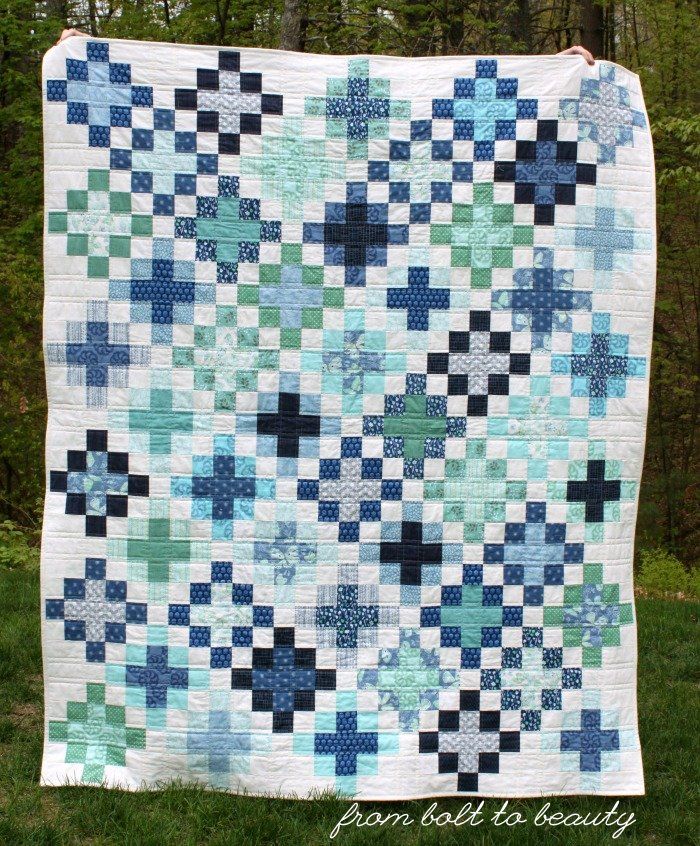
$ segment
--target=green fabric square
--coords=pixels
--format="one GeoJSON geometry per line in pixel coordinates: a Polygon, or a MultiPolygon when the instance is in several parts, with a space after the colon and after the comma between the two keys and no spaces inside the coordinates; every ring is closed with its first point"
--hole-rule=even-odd
{"type": "Polygon", "coordinates": [[[108,192],[110,187],[110,174],[109,170],[95,170],[88,170],[88,190],[92,192],[108,192]]]}
{"type": "Polygon", "coordinates": [[[432,224],[430,230],[430,236],[431,244],[436,245],[445,245],[451,242],[452,227],[448,224],[432,224]]]}
{"type": "Polygon", "coordinates": [[[520,226],[516,225],[513,229],[513,246],[533,246],[534,231],[534,227],[530,226],[520,226]]]}
{"type": "Polygon", "coordinates": [[[57,721],[49,721],[49,740],[53,742],[66,742],[68,739],[68,723],[57,721]]]}
{"type": "Polygon", "coordinates": [[[495,247],[492,252],[492,266],[500,268],[509,268],[512,266],[513,258],[512,249],[509,247],[495,247]]]}
{"type": "Polygon", "coordinates": [[[237,301],[239,305],[257,305],[259,301],[259,291],[257,286],[249,285],[244,285],[238,284],[237,301]]]}
{"type": "Polygon", "coordinates": [[[172,362],[174,367],[194,367],[194,348],[174,347],[172,351],[172,362]]]}
{"type": "Polygon", "coordinates": [[[619,628],[615,627],[605,627],[602,631],[603,646],[620,646],[620,635],[619,628]]]}
{"type": "MultiPolygon", "coordinates": [[[[66,711],[68,720],[71,722],[85,722],[88,717],[88,702],[81,702],[71,701],[68,702],[66,711]]],[[[90,695],[90,691],[88,691],[88,696],[90,695]]]]}
{"type": "Polygon", "coordinates": [[[301,349],[301,338],[302,334],[300,329],[282,328],[280,334],[280,344],[282,349],[301,349]]]}
{"type": "Polygon", "coordinates": [[[264,328],[278,328],[280,325],[280,309],[276,307],[261,307],[258,312],[259,327],[264,328]]]}
{"type": "Polygon", "coordinates": [[[491,205],[493,202],[493,186],[489,183],[478,183],[473,185],[473,201],[474,205],[491,205]]]}
{"type": "Polygon", "coordinates": [[[566,604],[573,605],[580,605],[583,601],[583,586],[579,585],[570,585],[564,587],[564,600],[566,604]]]}
{"type": "Polygon", "coordinates": [[[464,541],[467,543],[482,543],[484,536],[484,532],[483,525],[479,523],[468,523],[464,522],[464,541]]]}
{"type": "Polygon", "coordinates": [[[67,212],[50,212],[48,215],[48,232],[53,233],[66,233],[68,228],[67,219],[67,212]]]}
{"type": "Polygon", "coordinates": [[[555,626],[560,627],[563,623],[563,609],[555,607],[545,607],[543,615],[544,626],[555,626]]]}
{"type": "MultiPolygon", "coordinates": [[[[462,223],[473,224],[473,208],[470,206],[462,204],[455,204],[453,207],[452,219],[454,223],[462,223]]],[[[439,224],[435,224],[437,227],[439,224]]]]}
{"type": "Polygon", "coordinates": [[[222,327],[232,327],[236,326],[237,318],[236,319],[237,311],[236,306],[232,305],[219,305],[216,309],[216,325],[222,327]]]}
{"type": "MultiPolygon", "coordinates": [[[[86,743],[69,742],[66,749],[65,763],[85,763],[88,746],[86,743]]],[[[102,777],[102,767],[97,765],[91,765],[96,767],[95,774],[91,778],[89,767],[85,766],[83,776],[90,781],[99,781],[102,777]]]]}
{"type": "Polygon", "coordinates": [[[302,263],[302,248],[301,244],[282,244],[281,249],[281,263],[284,265],[297,264],[297,265],[302,263]]]}
{"type": "Polygon", "coordinates": [[[102,783],[104,776],[104,765],[91,763],[85,765],[83,771],[83,780],[90,783],[98,784],[102,783]]]}
{"type": "Polygon", "coordinates": [[[97,256],[89,256],[87,269],[88,277],[93,278],[109,278],[109,260],[107,257],[97,256]]]}
{"type": "Polygon", "coordinates": [[[388,126],[385,119],[368,119],[368,137],[371,139],[379,139],[388,138],[388,126]]]}
{"type": "Polygon", "coordinates": [[[448,503],[443,506],[443,519],[448,522],[460,522],[464,520],[465,514],[465,506],[459,503],[448,503]]]}
{"type": "Polygon", "coordinates": [[[484,517],[487,522],[498,523],[505,522],[506,518],[506,507],[504,502],[493,502],[491,503],[486,503],[484,509],[484,517]]]}
{"type": "Polygon", "coordinates": [[[117,257],[128,258],[130,255],[130,238],[127,236],[111,235],[109,239],[109,255],[112,257],[117,257]]]}
{"type": "Polygon", "coordinates": [[[619,604],[619,584],[608,584],[603,586],[602,591],[602,599],[605,604],[619,604]]]}
{"type": "MultiPolygon", "coordinates": [[[[471,287],[478,289],[487,289],[491,287],[491,281],[492,277],[491,270],[487,268],[471,268],[471,287]]],[[[466,261],[463,266],[467,266],[471,261],[466,261]]]]}
{"type": "Polygon", "coordinates": [[[573,647],[580,646],[582,641],[582,630],[578,627],[568,627],[563,630],[563,643],[564,647],[573,647]]]}
{"type": "Polygon", "coordinates": [[[236,389],[240,391],[253,391],[257,389],[257,371],[251,370],[239,370],[236,374],[236,389]]]}
{"type": "Polygon", "coordinates": [[[377,98],[388,99],[390,96],[390,82],[386,79],[369,79],[369,96],[372,98],[377,98]]]}
{"type": "Polygon", "coordinates": [[[602,666],[602,652],[601,648],[587,647],[582,648],[582,663],[584,668],[588,667],[591,668],[597,668],[602,666]]]}
{"type": "Polygon", "coordinates": [[[325,288],[323,292],[323,304],[324,308],[342,309],[344,304],[344,290],[341,288],[325,288]]]}
{"type": "Polygon", "coordinates": [[[494,224],[513,224],[513,207],[508,205],[498,204],[493,207],[493,213],[492,220],[494,224]]]}
{"type": "MultiPolygon", "coordinates": [[[[453,248],[451,252],[451,267],[469,267],[471,264],[472,253],[471,248],[463,247],[456,248],[453,248]]],[[[490,271],[489,273],[489,283],[490,281],[490,271]]]]}
{"type": "MultiPolygon", "coordinates": [[[[322,286],[324,281],[324,274],[323,267],[315,266],[302,266],[302,282],[305,284],[322,286]]],[[[343,289],[334,289],[338,291],[343,289]]]]}
{"type": "Polygon", "coordinates": [[[124,192],[112,192],[110,195],[110,211],[115,214],[124,213],[131,213],[131,194],[124,192]]]}
{"type": "Polygon", "coordinates": [[[302,309],[302,328],[321,328],[323,324],[323,309],[317,308],[302,309]]]}
{"type": "Polygon", "coordinates": [[[411,116],[411,105],[409,101],[394,101],[396,100],[390,102],[390,118],[397,120],[408,120],[411,116]]]}
{"type": "Polygon", "coordinates": [[[633,624],[633,607],[630,603],[626,603],[620,606],[620,624],[622,625],[633,624]]]}
{"type": "Polygon", "coordinates": [[[66,194],[68,211],[88,211],[88,192],[83,190],[69,189],[66,194]]]}
{"type": "Polygon", "coordinates": [[[84,234],[77,234],[69,233],[67,237],[67,255],[88,256],[88,236],[84,234]]]}
{"type": "Polygon", "coordinates": [[[326,112],[326,106],[325,97],[307,97],[305,101],[305,114],[312,116],[323,116],[326,112]]]}
{"type": "MultiPolygon", "coordinates": [[[[106,704],[104,709],[105,721],[112,726],[121,726],[125,724],[125,710],[123,706],[108,704],[106,704]]],[[[103,690],[103,699],[104,697],[104,688],[103,690]]]]}
{"type": "Polygon", "coordinates": [[[194,342],[196,347],[200,348],[213,349],[216,345],[216,328],[212,326],[194,326],[194,342]]]}
{"type": "Polygon", "coordinates": [[[125,748],[113,745],[109,745],[106,749],[105,761],[105,765],[122,766],[125,764],[125,748]]]}
{"type": "MultiPolygon", "coordinates": [[[[327,81],[327,87],[326,89],[328,97],[347,97],[348,91],[348,83],[347,79],[337,78],[332,78],[327,81]]],[[[325,113],[325,98],[318,98],[323,105],[323,113],[325,113]]]]}
{"type": "Polygon", "coordinates": [[[235,392],[227,391],[216,391],[215,396],[215,410],[220,411],[234,411],[236,406],[236,396],[235,392]]]}
{"type": "Polygon", "coordinates": [[[126,747],[132,749],[146,749],[146,734],[145,729],[136,727],[127,727],[125,733],[126,747]]]}
{"type": "Polygon", "coordinates": [[[584,583],[601,584],[603,581],[603,567],[599,564],[584,564],[584,583]]]}
{"type": "Polygon", "coordinates": [[[279,265],[261,264],[259,270],[259,278],[260,284],[266,285],[271,284],[279,284],[281,280],[281,268],[279,265]]]}
{"type": "Polygon", "coordinates": [[[193,384],[195,390],[202,391],[209,391],[214,389],[215,385],[215,374],[213,370],[206,368],[199,368],[194,371],[193,384]]]}
{"type": "Polygon", "coordinates": [[[151,236],[153,233],[153,221],[151,217],[146,215],[133,215],[131,221],[131,233],[135,236],[151,236]]]}

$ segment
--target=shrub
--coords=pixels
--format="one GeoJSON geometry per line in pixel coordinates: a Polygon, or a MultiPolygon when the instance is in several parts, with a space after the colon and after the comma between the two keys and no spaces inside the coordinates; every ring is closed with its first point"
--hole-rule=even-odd
{"type": "Polygon", "coordinates": [[[39,546],[39,533],[19,527],[11,521],[7,520],[0,523],[0,566],[9,569],[23,569],[34,570],[38,569],[40,553],[39,546]]]}
{"type": "Polygon", "coordinates": [[[696,569],[688,573],[679,559],[665,549],[659,547],[640,551],[640,564],[636,579],[637,586],[650,594],[678,594],[700,596],[700,572],[696,569]]]}

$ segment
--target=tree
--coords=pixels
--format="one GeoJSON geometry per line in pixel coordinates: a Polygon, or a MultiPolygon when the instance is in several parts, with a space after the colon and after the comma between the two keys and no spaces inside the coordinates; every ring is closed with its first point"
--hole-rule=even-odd
{"type": "Polygon", "coordinates": [[[294,51],[303,51],[302,24],[302,0],[284,0],[284,8],[281,16],[280,29],[280,39],[279,43],[280,49],[294,51]]]}
{"type": "Polygon", "coordinates": [[[597,0],[580,0],[581,12],[581,42],[597,57],[603,57],[605,53],[605,17],[603,5],[597,0]]]}

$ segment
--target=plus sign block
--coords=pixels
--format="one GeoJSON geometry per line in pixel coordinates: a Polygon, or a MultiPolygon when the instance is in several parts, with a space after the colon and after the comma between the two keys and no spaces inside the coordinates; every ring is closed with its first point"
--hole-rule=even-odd
{"type": "Polygon", "coordinates": [[[216,149],[223,154],[237,154],[240,150],[240,138],[242,134],[261,135],[262,115],[280,115],[283,110],[283,99],[280,94],[263,92],[261,74],[256,71],[241,70],[241,53],[237,51],[221,50],[215,67],[198,68],[196,74],[196,87],[174,88],[174,104],[177,111],[196,114],[197,147],[203,146],[210,133],[216,141],[216,149]]]}
{"type": "Polygon", "coordinates": [[[107,517],[127,517],[130,497],[147,497],[149,493],[149,479],[148,475],[129,473],[129,453],[108,450],[108,432],[103,430],[87,430],[85,437],[86,450],[68,450],[66,456],[66,470],[51,470],[50,475],[50,492],[65,493],[65,514],[85,516],[85,534],[89,537],[105,537],[107,533],[107,517]]]}
{"type": "Polygon", "coordinates": [[[453,267],[471,267],[471,285],[475,288],[491,288],[494,268],[512,268],[514,260],[514,248],[532,246],[534,234],[532,226],[515,222],[513,203],[495,202],[493,182],[474,184],[472,202],[468,204],[455,203],[452,207],[452,223],[433,223],[430,228],[430,240],[433,245],[449,245],[451,249],[451,262],[453,267]]]}
{"type": "Polygon", "coordinates": [[[233,793],[310,798],[332,793],[360,801],[397,801],[449,796],[521,798],[577,794],[636,795],[644,792],[636,717],[633,543],[648,402],[654,278],[653,159],[639,78],[605,61],[590,67],[578,57],[350,56],[80,38],[53,47],[44,60],[45,246],[44,354],[48,401],[41,593],[47,731],[41,782],[150,790],[175,779],[233,793]]]}
{"type": "Polygon", "coordinates": [[[565,98],[560,101],[560,120],[578,120],[578,140],[596,143],[598,150],[598,163],[602,165],[615,164],[617,147],[634,147],[634,129],[643,129],[647,126],[644,114],[640,109],[632,108],[629,90],[616,79],[618,75],[625,77],[622,69],[606,63],[601,63],[598,79],[582,79],[578,98],[565,98]]]}
{"type": "Polygon", "coordinates": [[[493,175],[496,182],[514,182],[514,203],[534,205],[534,223],[553,225],[557,206],[575,205],[577,187],[581,185],[596,185],[596,165],[578,160],[577,142],[559,139],[559,123],[555,120],[539,120],[535,140],[516,141],[515,161],[497,161],[493,175]]]}
{"type": "Polygon", "coordinates": [[[346,142],[347,158],[352,159],[366,159],[371,139],[385,139],[389,137],[391,119],[409,120],[411,111],[410,101],[391,99],[391,80],[371,77],[368,59],[359,58],[348,61],[347,77],[327,78],[325,96],[310,96],[305,99],[305,114],[313,118],[320,118],[325,121],[326,137],[346,142]]]}
{"type": "Polygon", "coordinates": [[[453,139],[458,140],[470,140],[474,142],[474,160],[494,160],[495,140],[516,140],[516,121],[521,120],[531,120],[537,118],[538,104],[536,98],[517,98],[518,78],[498,77],[498,64],[496,60],[480,59],[476,62],[476,74],[472,77],[461,77],[454,80],[454,96],[450,98],[438,98],[433,100],[432,109],[433,118],[437,120],[450,120],[453,125],[453,139]]]}
{"type": "Polygon", "coordinates": [[[593,417],[604,417],[607,411],[607,399],[611,397],[625,398],[627,377],[641,377],[645,375],[646,357],[628,355],[629,339],[627,335],[611,332],[611,316],[607,313],[593,314],[591,334],[575,333],[572,339],[572,354],[552,356],[552,372],[570,375],[572,396],[589,396],[589,414],[593,417]]]}
{"type": "Polygon", "coordinates": [[[240,198],[239,177],[220,176],[218,180],[218,196],[197,197],[195,217],[175,218],[175,238],[194,239],[196,244],[195,257],[198,262],[216,262],[216,278],[218,282],[231,283],[238,281],[239,262],[257,263],[260,259],[260,243],[279,241],[281,231],[279,221],[260,220],[260,200],[253,198],[240,198]]]}
{"type": "Polygon", "coordinates": [[[127,601],[127,583],[123,580],[106,579],[106,559],[87,558],[85,562],[85,578],[64,578],[63,598],[46,599],[46,619],[64,621],[64,639],[85,642],[85,655],[88,662],[105,662],[105,643],[126,643],[126,624],[145,624],[147,620],[147,603],[127,601]]]}
{"type": "Polygon", "coordinates": [[[47,102],[66,102],[65,123],[88,126],[88,144],[92,147],[109,147],[111,142],[111,127],[132,127],[132,111],[134,107],[148,108],[153,106],[153,86],[132,85],[132,72],[130,63],[111,61],[110,56],[110,44],[93,42],[86,45],[84,58],[65,58],[64,79],[47,79],[45,85],[47,102]]]}
{"type": "Polygon", "coordinates": [[[65,365],[66,386],[85,386],[85,401],[87,406],[105,406],[108,387],[127,387],[130,371],[150,366],[151,352],[149,345],[129,344],[129,325],[108,320],[108,304],[103,301],[92,301],[87,303],[86,321],[71,321],[67,323],[65,343],[52,342],[47,344],[46,352],[48,361],[54,365],[65,365]]]}
{"type": "Polygon", "coordinates": [[[103,784],[106,766],[126,766],[126,754],[129,749],[145,750],[146,746],[146,732],[143,728],[126,725],[126,710],[123,705],[107,704],[106,699],[106,685],[99,683],[88,683],[85,687],[85,698],[79,701],[69,701],[66,705],[66,720],[51,720],[48,725],[48,736],[51,741],[66,745],[66,763],[77,765],[76,773],[85,783],[103,784]]]}
{"type": "Polygon", "coordinates": [[[90,278],[107,278],[110,274],[110,265],[116,267],[118,258],[129,258],[132,253],[132,244],[153,235],[153,216],[137,212],[130,190],[116,191],[118,177],[109,170],[92,169],[87,172],[86,187],[69,189],[66,193],[65,210],[50,212],[48,216],[48,233],[65,234],[67,255],[86,256],[87,273],[90,278]]]}
{"type": "Polygon", "coordinates": [[[492,292],[492,309],[512,311],[512,327],[514,331],[528,331],[531,336],[533,350],[551,349],[552,333],[556,331],[571,332],[573,324],[572,312],[582,310],[590,311],[592,306],[592,296],[590,291],[575,290],[573,286],[574,270],[554,269],[554,255],[552,250],[544,248],[536,250],[533,268],[521,268],[515,271],[513,277],[515,287],[508,290],[500,290],[492,292]]]}
{"type": "Polygon", "coordinates": [[[400,501],[402,491],[402,479],[383,479],[383,458],[362,458],[362,438],[342,438],[340,457],[319,460],[319,480],[300,479],[298,483],[298,499],[318,501],[318,521],[338,523],[338,540],[350,542],[359,540],[360,522],[376,522],[381,520],[382,501],[400,501]]]}

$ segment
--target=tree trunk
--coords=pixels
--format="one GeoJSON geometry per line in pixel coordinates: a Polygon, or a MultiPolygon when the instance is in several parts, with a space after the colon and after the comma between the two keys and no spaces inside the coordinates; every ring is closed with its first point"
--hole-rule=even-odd
{"type": "Polygon", "coordinates": [[[88,5],[89,26],[90,34],[97,37],[98,33],[97,12],[95,0],[89,0],[88,5]]]}
{"type": "Polygon", "coordinates": [[[531,19],[531,12],[529,0],[517,0],[510,15],[511,31],[511,35],[514,42],[523,44],[526,53],[533,53],[533,41],[531,19]]]}
{"type": "Polygon", "coordinates": [[[611,61],[616,61],[616,43],[615,20],[615,0],[607,0],[605,12],[605,39],[606,43],[605,58],[611,61]]]}
{"type": "Polygon", "coordinates": [[[294,51],[301,51],[303,46],[302,41],[302,0],[285,0],[283,12],[281,19],[280,30],[280,39],[279,43],[280,49],[294,51]]]}
{"type": "Polygon", "coordinates": [[[446,2],[443,10],[445,21],[442,31],[441,55],[454,55],[461,51],[464,35],[463,7],[461,3],[446,2]]]}
{"type": "Polygon", "coordinates": [[[595,57],[599,58],[604,55],[605,13],[603,5],[595,0],[581,0],[580,6],[581,10],[581,37],[583,46],[592,52],[595,57]]]}
{"type": "Polygon", "coordinates": [[[216,9],[217,19],[219,26],[219,31],[218,44],[226,44],[227,33],[228,27],[230,6],[231,0],[225,0],[221,3],[217,0],[216,9]]]}

